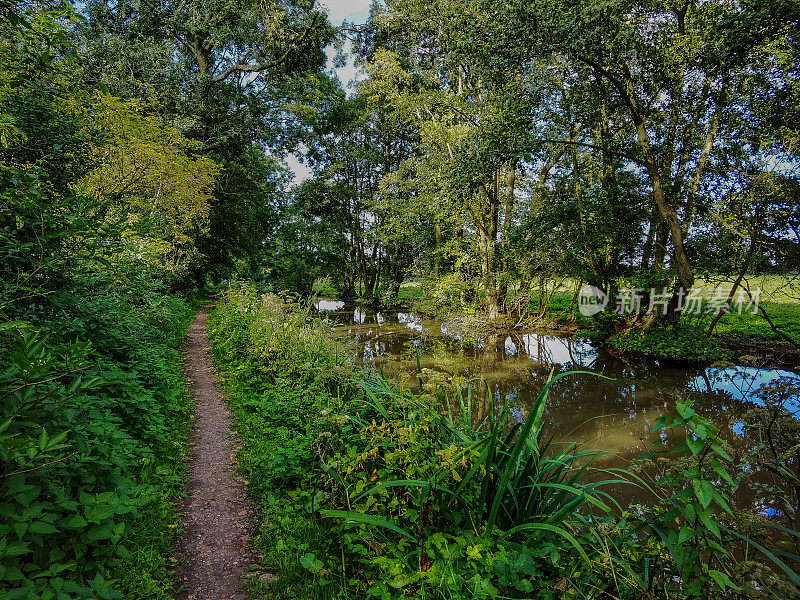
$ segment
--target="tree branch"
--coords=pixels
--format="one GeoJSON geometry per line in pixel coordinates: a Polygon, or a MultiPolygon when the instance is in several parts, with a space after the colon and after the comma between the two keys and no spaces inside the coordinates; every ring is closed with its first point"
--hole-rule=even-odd
{"type": "Polygon", "coordinates": [[[637,107],[628,93],[625,83],[599,64],[586,57],[578,55],[576,58],[587,65],[605,78],[615,87],[629,109],[636,125],[638,125],[641,120],[637,107]]]}
{"type": "Polygon", "coordinates": [[[20,470],[15,471],[5,474],[3,474],[0,478],[7,478],[17,474],[25,473],[34,471],[44,467],[64,461],[77,454],[78,454],[78,450],[70,454],[59,459],[54,460],[31,468],[20,470]]]}
{"type": "Polygon", "coordinates": [[[236,72],[262,72],[279,66],[287,62],[295,50],[297,45],[307,38],[309,34],[316,24],[318,15],[314,14],[309,24],[300,36],[294,40],[287,50],[280,57],[268,62],[254,65],[244,64],[236,64],[228,68],[224,72],[217,76],[210,77],[210,81],[214,83],[222,81],[226,79],[236,72]]]}
{"type": "Polygon", "coordinates": [[[575,141],[568,139],[558,139],[542,138],[533,140],[534,143],[555,143],[567,145],[578,146],[607,152],[608,153],[633,162],[640,166],[647,168],[648,164],[642,160],[624,153],[608,149],[598,145],[589,143],[575,141]]]}

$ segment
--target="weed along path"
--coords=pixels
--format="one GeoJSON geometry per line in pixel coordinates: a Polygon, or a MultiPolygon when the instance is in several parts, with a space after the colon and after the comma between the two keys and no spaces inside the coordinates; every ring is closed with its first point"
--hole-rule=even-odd
{"type": "Polygon", "coordinates": [[[246,497],[244,482],[236,474],[234,458],[238,442],[230,428],[231,417],[212,367],[209,343],[207,339],[207,308],[201,307],[189,330],[185,367],[190,389],[195,405],[192,455],[190,461],[190,478],[187,497],[181,508],[184,529],[176,553],[179,563],[175,580],[175,596],[176,600],[245,599],[242,589],[250,566],[256,562],[248,547],[255,520],[255,512],[246,497]]]}

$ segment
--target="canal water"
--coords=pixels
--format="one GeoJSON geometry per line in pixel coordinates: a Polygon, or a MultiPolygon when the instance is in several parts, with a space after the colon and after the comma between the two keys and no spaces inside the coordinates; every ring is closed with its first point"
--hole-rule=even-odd
{"type": "Polygon", "coordinates": [[[616,356],[584,340],[563,336],[520,332],[509,335],[482,335],[408,312],[377,312],[325,299],[316,303],[319,312],[341,336],[351,339],[360,361],[413,388],[418,389],[418,362],[424,382],[439,383],[453,388],[473,386],[473,420],[485,419],[492,405],[498,410],[508,398],[512,415],[522,421],[552,370],[555,374],[574,370],[589,371],[595,375],[579,374],[561,379],[552,387],[547,404],[547,435],[580,443],[583,448],[603,451],[596,464],[625,467],[651,448],[656,435],[651,432],[659,415],[674,412],[676,399],[693,400],[696,410],[716,423],[735,450],[745,451],[753,442],[746,437],[741,417],[753,406],[779,403],[796,414],[800,414],[800,376],[790,371],[741,366],[727,368],[677,366],[616,356]]]}

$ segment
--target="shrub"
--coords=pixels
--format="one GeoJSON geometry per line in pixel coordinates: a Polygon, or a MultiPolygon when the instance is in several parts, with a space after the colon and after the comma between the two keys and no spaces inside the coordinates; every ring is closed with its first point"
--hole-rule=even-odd
{"type": "Polygon", "coordinates": [[[659,419],[657,427],[665,441],[661,452],[647,455],[641,476],[613,469],[592,469],[595,454],[545,438],[547,388],[541,393],[524,423],[514,423],[507,408],[492,416],[485,426],[472,429],[471,395],[446,405],[462,408],[454,423],[435,402],[436,394],[418,396],[355,364],[345,345],[301,306],[282,304],[275,296],[260,296],[250,285],[233,285],[209,320],[215,358],[223,373],[242,442],[240,462],[263,518],[258,545],[264,556],[264,566],[278,575],[269,593],[277,598],[417,598],[456,600],[482,598],[615,598],[626,599],[733,598],[773,581],[792,598],[797,592],[792,564],[799,559],[787,544],[772,553],[766,541],[771,535],[797,536],[788,529],[759,523],[732,505],[735,487],[745,475],[729,457],[715,427],[686,403],[677,403],[677,414],[659,419]],[[606,486],[631,480],[652,496],[647,506],[619,507],[606,486]],[[736,557],[746,554],[750,560],[737,566],[736,557]],[[660,475],[649,484],[646,475],[660,475]]]}
{"type": "Polygon", "coordinates": [[[181,481],[189,407],[177,349],[191,313],[186,302],[155,296],[139,302],[107,288],[94,290],[93,299],[71,296],[69,302],[55,294],[34,313],[37,325],[13,321],[0,327],[0,356],[6,368],[0,377],[0,395],[3,399],[0,427],[0,588],[5,598],[165,598],[171,583],[167,558],[177,519],[171,501],[181,481]]]}
{"type": "Polygon", "coordinates": [[[655,326],[649,329],[633,329],[620,332],[613,335],[607,340],[607,344],[614,348],[625,351],[657,358],[676,361],[695,361],[700,362],[729,359],[733,354],[719,340],[707,337],[701,329],[685,324],[677,325],[663,325],[655,326]]]}

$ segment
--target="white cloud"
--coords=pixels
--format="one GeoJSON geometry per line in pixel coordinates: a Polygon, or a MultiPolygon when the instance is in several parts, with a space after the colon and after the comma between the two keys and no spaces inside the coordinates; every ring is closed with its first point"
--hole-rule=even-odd
{"type": "Polygon", "coordinates": [[[293,171],[294,175],[293,179],[290,185],[294,187],[311,177],[311,170],[307,165],[300,162],[296,154],[293,153],[286,156],[285,161],[288,167],[293,171]]]}

